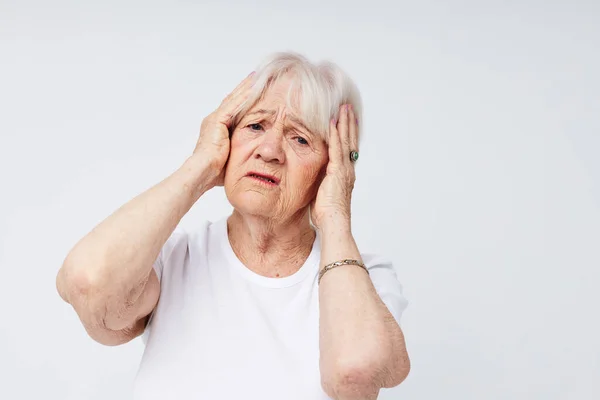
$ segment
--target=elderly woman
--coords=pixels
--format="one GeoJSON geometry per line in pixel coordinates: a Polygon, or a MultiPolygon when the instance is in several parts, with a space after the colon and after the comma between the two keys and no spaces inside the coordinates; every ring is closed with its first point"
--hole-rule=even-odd
{"type": "Polygon", "coordinates": [[[124,344],[141,335],[146,347],[135,382],[135,399],[259,399],[263,400],[376,399],[381,388],[397,387],[409,373],[409,361],[399,320],[407,303],[391,263],[384,258],[359,252],[351,230],[351,201],[358,151],[361,103],[359,92],[345,73],[332,63],[313,64],[297,53],[276,53],[240,83],[202,123],[196,149],[172,175],[121,207],[74,246],[57,275],[57,288],[62,298],[73,306],[90,337],[108,346],[124,344]],[[205,192],[216,186],[222,186],[233,209],[232,215],[213,222],[199,223],[193,231],[176,228],[182,218],[205,192]]]}

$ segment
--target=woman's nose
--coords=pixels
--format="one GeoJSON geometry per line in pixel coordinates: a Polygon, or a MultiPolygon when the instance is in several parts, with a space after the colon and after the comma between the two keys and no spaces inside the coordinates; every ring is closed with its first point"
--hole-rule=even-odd
{"type": "Polygon", "coordinates": [[[256,157],[262,159],[266,162],[276,162],[282,164],[285,160],[285,154],[283,148],[283,133],[280,127],[273,127],[266,131],[262,138],[257,150],[256,157]]]}

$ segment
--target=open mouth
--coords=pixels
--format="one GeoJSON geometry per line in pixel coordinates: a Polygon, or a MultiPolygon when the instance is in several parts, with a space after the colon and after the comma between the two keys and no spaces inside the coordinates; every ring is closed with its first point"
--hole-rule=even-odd
{"type": "Polygon", "coordinates": [[[247,176],[261,181],[267,183],[274,185],[276,185],[279,183],[277,179],[277,178],[266,175],[264,175],[256,173],[249,173],[247,176]]]}

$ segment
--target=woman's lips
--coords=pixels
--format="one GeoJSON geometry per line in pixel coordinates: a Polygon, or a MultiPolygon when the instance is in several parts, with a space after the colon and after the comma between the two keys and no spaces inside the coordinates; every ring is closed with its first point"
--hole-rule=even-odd
{"type": "Polygon", "coordinates": [[[272,181],[268,180],[265,178],[254,176],[247,176],[250,178],[254,181],[261,184],[269,186],[277,186],[277,184],[272,181]]]}
{"type": "Polygon", "coordinates": [[[275,177],[271,175],[263,174],[255,172],[251,172],[246,175],[246,176],[251,178],[254,180],[262,182],[266,184],[273,185],[275,186],[279,184],[279,180],[275,177]]]}

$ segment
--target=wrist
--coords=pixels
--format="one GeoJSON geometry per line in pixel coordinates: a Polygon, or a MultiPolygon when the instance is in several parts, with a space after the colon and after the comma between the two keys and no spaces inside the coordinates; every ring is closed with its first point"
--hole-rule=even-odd
{"type": "Polygon", "coordinates": [[[326,216],[321,220],[319,225],[317,228],[319,232],[323,235],[347,235],[351,234],[351,221],[350,217],[340,214],[335,214],[326,216]]]}
{"type": "Polygon", "coordinates": [[[351,214],[350,207],[342,206],[331,207],[333,206],[326,207],[322,207],[316,210],[313,208],[315,219],[317,220],[318,224],[317,228],[320,230],[329,229],[333,227],[350,227],[351,221],[351,214]]]}
{"type": "Polygon", "coordinates": [[[211,164],[207,159],[196,154],[194,154],[185,160],[184,164],[180,167],[179,171],[185,176],[184,181],[184,185],[186,189],[190,194],[196,200],[206,192],[214,187],[219,173],[211,164]]]}

